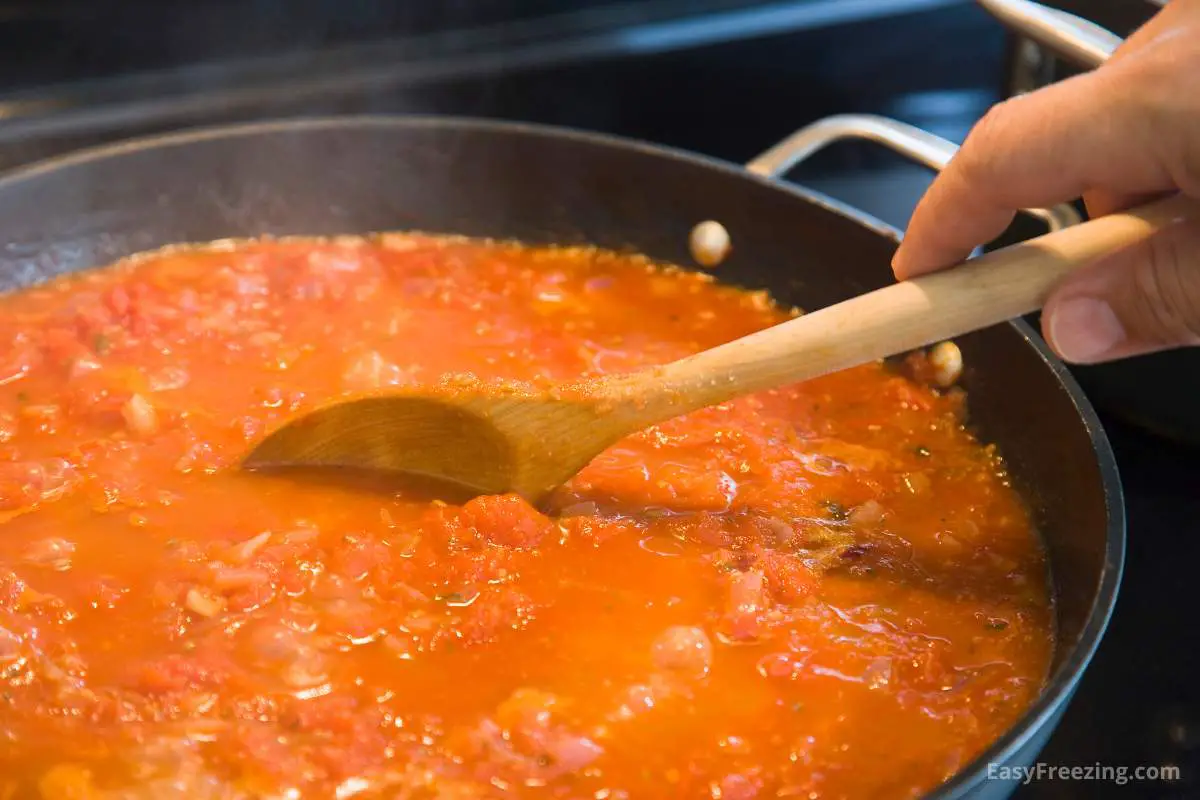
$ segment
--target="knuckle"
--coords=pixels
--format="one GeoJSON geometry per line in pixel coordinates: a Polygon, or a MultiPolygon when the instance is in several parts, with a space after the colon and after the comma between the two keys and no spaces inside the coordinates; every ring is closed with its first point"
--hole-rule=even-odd
{"type": "Polygon", "coordinates": [[[997,166],[995,155],[996,143],[1003,140],[1005,130],[1009,125],[1009,120],[1013,112],[1014,104],[1019,98],[1010,98],[992,106],[975,124],[964,141],[954,161],[954,166],[958,171],[963,181],[971,185],[986,183],[993,178],[992,172],[997,166]]]}
{"type": "Polygon", "coordinates": [[[1200,344],[1200,266],[1194,262],[1200,240],[1200,229],[1192,228],[1184,232],[1171,232],[1153,237],[1146,242],[1147,257],[1139,261],[1133,272],[1134,289],[1129,294],[1130,314],[1143,338],[1159,345],[1200,344]]]}
{"type": "Polygon", "coordinates": [[[1132,58],[1100,68],[1111,67],[1106,75],[1112,87],[1113,112],[1125,116],[1138,134],[1137,139],[1153,154],[1173,185],[1188,194],[1200,195],[1200,138],[1194,134],[1200,122],[1200,52],[1191,41],[1181,37],[1167,37],[1136,53],[1132,58]]]}

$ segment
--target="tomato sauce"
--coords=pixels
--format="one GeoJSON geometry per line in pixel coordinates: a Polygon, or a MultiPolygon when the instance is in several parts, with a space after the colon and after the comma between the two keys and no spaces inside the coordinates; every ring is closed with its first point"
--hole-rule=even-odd
{"type": "Polygon", "coordinates": [[[514,496],[484,496],[460,506],[394,487],[239,472],[236,462],[267,429],[342,394],[439,380],[446,372],[539,382],[618,372],[682,357],[786,319],[767,297],[629,255],[399,234],[348,240],[270,240],[168,249],[0,297],[0,798],[620,798],[913,797],[939,784],[1009,728],[1041,690],[1055,643],[1044,552],[996,453],[968,434],[961,391],[936,387],[924,354],[898,365],[874,364],[701,411],[642,432],[609,449],[539,510],[514,496]]]}

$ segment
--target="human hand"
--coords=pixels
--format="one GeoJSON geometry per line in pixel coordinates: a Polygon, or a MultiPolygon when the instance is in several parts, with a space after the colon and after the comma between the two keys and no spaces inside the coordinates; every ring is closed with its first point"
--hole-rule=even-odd
{"type": "MultiPolygon", "coordinates": [[[[1200,198],[1200,0],[1175,0],[1126,40],[1109,61],[1096,70],[998,104],[973,128],[957,154],[920,201],[893,262],[894,273],[901,280],[959,263],[977,246],[1000,235],[1020,208],[1052,206],[1082,196],[1092,217],[1102,216],[1176,190],[1200,198]]],[[[1178,223],[1129,248],[1081,269],[1058,286],[1042,310],[1043,335],[1064,361],[1094,363],[1176,347],[1200,345],[1200,221],[1178,223]]]]}

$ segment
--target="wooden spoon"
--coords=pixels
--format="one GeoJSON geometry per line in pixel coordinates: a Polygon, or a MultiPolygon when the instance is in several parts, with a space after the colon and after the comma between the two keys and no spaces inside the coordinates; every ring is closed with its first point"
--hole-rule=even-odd
{"type": "Polygon", "coordinates": [[[1113,214],[977,257],[962,266],[891,285],[662,366],[560,386],[543,393],[489,388],[470,383],[379,394],[336,402],[287,423],[263,439],[242,462],[245,469],[297,466],[346,468],[407,475],[456,490],[457,495],[517,493],[535,504],[618,440],[654,424],[746,394],[797,382],[901,353],[996,324],[1039,309],[1054,286],[1070,272],[1103,255],[1134,243],[1171,223],[1200,215],[1200,202],[1176,195],[1129,211],[1113,214]]]}

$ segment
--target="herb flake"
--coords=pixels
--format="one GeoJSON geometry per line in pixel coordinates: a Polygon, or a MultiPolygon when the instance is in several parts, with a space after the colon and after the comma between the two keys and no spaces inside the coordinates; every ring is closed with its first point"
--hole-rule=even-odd
{"type": "Polygon", "coordinates": [[[843,522],[848,520],[849,512],[844,505],[832,500],[826,500],[821,503],[831,521],[843,522]]]}

